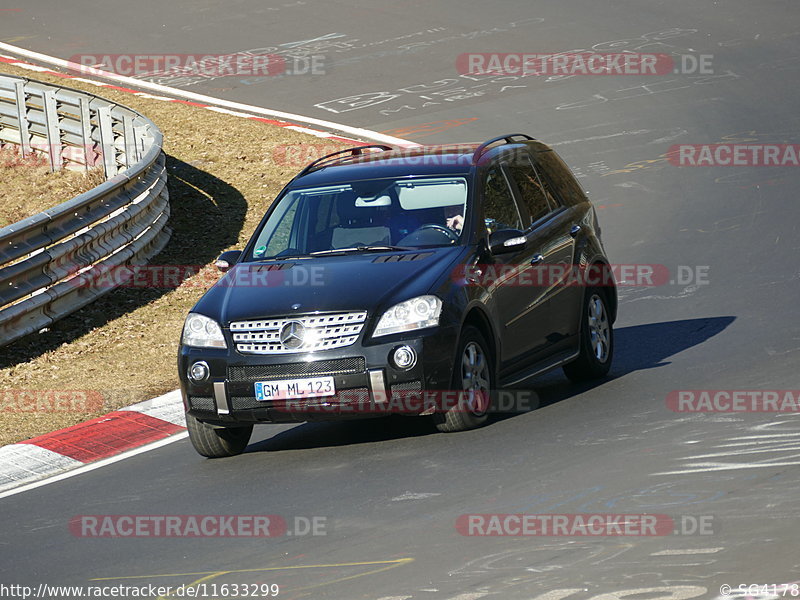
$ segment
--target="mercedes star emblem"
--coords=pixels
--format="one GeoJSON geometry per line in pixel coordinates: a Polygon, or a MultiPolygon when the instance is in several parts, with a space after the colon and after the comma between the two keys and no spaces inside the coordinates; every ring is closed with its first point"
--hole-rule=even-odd
{"type": "Polygon", "coordinates": [[[280,341],[285,349],[295,349],[299,348],[303,345],[305,336],[305,327],[300,321],[289,321],[281,328],[279,336],[280,341]]]}

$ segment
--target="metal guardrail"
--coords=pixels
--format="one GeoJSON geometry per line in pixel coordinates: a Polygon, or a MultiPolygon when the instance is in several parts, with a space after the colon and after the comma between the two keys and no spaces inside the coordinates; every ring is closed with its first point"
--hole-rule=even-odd
{"type": "Polygon", "coordinates": [[[87,304],[114,287],[99,274],[119,266],[144,263],[164,247],[171,233],[166,223],[170,213],[162,133],[150,120],[132,110],[87,93],[0,74],[0,146],[11,144],[18,146],[23,155],[46,154],[52,169],[88,169],[101,164],[108,180],[95,188],[52,208],[0,229],[0,346],[43,328],[87,304]]]}

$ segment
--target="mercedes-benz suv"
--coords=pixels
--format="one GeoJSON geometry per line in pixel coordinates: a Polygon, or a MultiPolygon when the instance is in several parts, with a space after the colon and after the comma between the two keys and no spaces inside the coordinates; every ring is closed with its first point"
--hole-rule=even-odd
{"type": "Polygon", "coordinates": [[[612,271],[604,252],[594,208],[568,168],[550,147],[524,134],[511,134],[478,144],[404,149],[375,145],[345,149],[312,162],[287,184],[270,207],[244,249],[225,252],[216,263],[225,274],[195,305],[184,323],[178,365],[190,439],[199,453],[210,458],[240,454],[248,444],[254,424],[370,416],[391,412],[431,416],[441,431],[458,431],[483,424],[498,390],[519,386],[535,376],[559,366],[573,380],[604,377],[612,362],[617,296],[612,271]]]}

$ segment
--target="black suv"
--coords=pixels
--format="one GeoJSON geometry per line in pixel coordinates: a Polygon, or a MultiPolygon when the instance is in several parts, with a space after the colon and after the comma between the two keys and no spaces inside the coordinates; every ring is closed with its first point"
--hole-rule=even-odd
{"type": "Polygon", "coordinates": [[[243,452],[255,423],[296,422],[396,412],[432,416],[441,432],[474,428],[486,420],[495,392],[560,366],[573,381],[604,376],[611,366],[617,297],[614,279],[601,242],[595,211],[568,168],[551,148],[524,134],[511,134],[473,145],[419,147],[409,150],[371,144],[333,153],[309,164],[281,191],[243,250],[225,252],[216,263],[225,274],[192,309],[183,328],[178,364],[190,440],[200,454],[214,458],[243,452]]]}

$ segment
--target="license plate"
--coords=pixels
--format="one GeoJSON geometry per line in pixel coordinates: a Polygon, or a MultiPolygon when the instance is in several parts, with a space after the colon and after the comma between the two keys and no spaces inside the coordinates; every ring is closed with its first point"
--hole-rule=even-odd
{"type": "Polygon", "coordinates": [[[256,400],[262,401],[294,399],[311,397],[330,396],[335,394],[334,377],[330,376],[308,378],[276,380],[255,383],[255,394],[256,400]]]}

